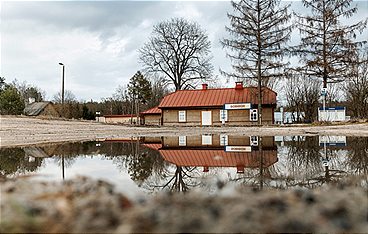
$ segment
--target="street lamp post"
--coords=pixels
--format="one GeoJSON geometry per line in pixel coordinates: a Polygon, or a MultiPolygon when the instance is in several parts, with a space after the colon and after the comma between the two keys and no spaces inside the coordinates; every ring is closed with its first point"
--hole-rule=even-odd
{"type": "Polygon", "coordinates": [[[62,66],[62,86],[61,97],[62,101],[61,99],[62,105],[62,110],[64,114],[64,83],[65,69],[65,65],[62,63],[60,63],[58,64],[62,66]]]}

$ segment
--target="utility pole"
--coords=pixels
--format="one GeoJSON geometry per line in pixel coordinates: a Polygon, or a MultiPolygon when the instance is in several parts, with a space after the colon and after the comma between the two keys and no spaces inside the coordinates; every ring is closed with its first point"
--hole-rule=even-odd
{"type": "Polygon", "coordinates": [[[65,65],[62,63],[60,63],[58,64],[62,66],[62,85],[61,96],[62,110],[63,115],[64,113],[64,85],[65,69],[65,65]]]}

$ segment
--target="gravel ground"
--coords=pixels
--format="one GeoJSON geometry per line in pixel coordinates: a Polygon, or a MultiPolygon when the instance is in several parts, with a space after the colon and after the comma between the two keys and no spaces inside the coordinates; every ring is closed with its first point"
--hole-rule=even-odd
{"type": "Polygon", "coordinates": [[[285,191],[244,189],[230,192],[225,189],[220,190],[213,196],[196,192],[190,192],[186,194],[176,194],[162,193],[146,200],[130,201],[123,195],[116,192],[113,186],[103,181],[98,181],[83,177],[63,182],[36,182],[27,178],[20,178],[13,180],[1,181],[1,210],[0,233],[8,232],[87,233],[180,233],[184,232],[229,233],[260,232],[265,233],[284,232],[351,233],[366,233],[368,229],[368,208],[367,189],[357,186],[357,181],[351,180],[337,186],[331,185],[313,190],[294,189],[285,191]]]}
{"type": "Polygon", "coordinates": [[[111,125],[104,124],[91,121],[63,120],[55,120],[35,118],[7,116],[0,116],[0,146],[7,147],[60,142],[94,140],[100,138],[123,138],[145,136],[156,136],[179,135],[193,135],[211,133],[224,133],[236,135],[260,135],[264,136],[279,135],[334,135],[357,136],[368,136],[368,123],[352,124],[345,124],[326,126],[313,126],[309,125],[289,126],[239,127],[154,127],[111,125]]]}

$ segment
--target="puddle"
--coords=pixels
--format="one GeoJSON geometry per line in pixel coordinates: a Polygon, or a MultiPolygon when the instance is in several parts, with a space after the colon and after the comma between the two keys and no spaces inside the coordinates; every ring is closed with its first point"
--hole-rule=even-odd
{"type": "Polygon", "coordinates": [[[286,189],[296,187],[314,188],[329,183],[338,182],[342,179],[351,176],[363,177],[362,186],[367,186],[368,166],[368,137],[358,137],[332,136],[282,136],[266,137],[213,134],[211,135],[159,137],[148,137],[137,139],[113,139],[109,140],[58,144],[16,148],[0,148],[0,173],[8,178],[24,175],[35,175],[34,179],[59,180],[71,178],[80,175],[106,180],[114,184],[121,191],[130,196],[150,193],[163,190],[179,191],[183,192],[194,189],[202,190],[214,194],[223,183],[233,187],[242,186],[249,186],[257,188],[273,188],[286,189]]]}

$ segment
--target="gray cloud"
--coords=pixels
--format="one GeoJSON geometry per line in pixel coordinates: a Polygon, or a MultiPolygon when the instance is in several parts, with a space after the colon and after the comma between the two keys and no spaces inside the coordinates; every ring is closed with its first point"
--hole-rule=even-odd
{"type": "MultiPolygon", "coordinates": [[[[152,26],[160,21],[174,17],[183,17],[198,22],[208,33],[212,43],[213,61],[217,76],[219,67],[223,69],[230,69],[230,64],[218,40],[227,36],[224,26],[229,24],[226,14],[232,9],[228,1],[188,2],[156,1],[104,1],[100,2],[88,1],[24,2],[2,1],[1,6],[1,75],[9,81],[15,78],[38,86],[47,92],[49,98],[59,90],[61,76],[59,62],[66,63],[66,88],[72,91],[78,98],[86,100],[92,99],[97,100],[101,98],[110,96],[118,86],[126,84],[134,73],[141,68],[138,59],[138,50],[147,40],[152,30],[152,26]]],[[[354,19],[361,19],[368,10],[367,2],[363,2],[358,6],[363,10],[358,12],[359,17],[354,19]]]]}

